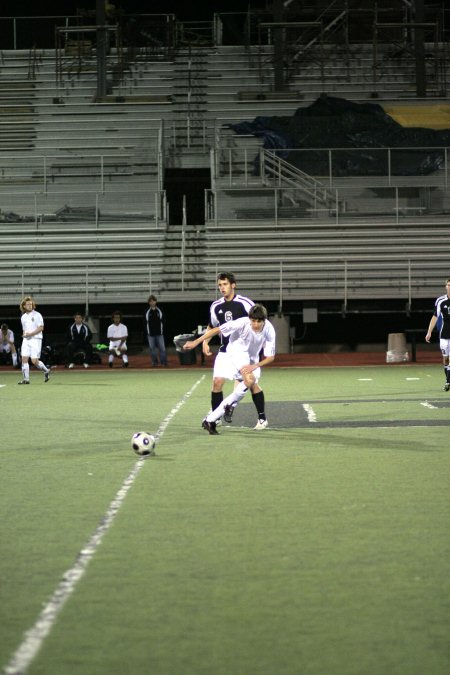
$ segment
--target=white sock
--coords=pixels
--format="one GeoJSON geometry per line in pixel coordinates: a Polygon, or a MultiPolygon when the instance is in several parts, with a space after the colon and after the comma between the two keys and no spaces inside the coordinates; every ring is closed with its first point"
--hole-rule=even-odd
{"type": "Polygon", "coordinates": [[[29,364],[27,363],[23,363],[22,366],[22,371],[23,379],[25,380],[29,380],[29,364]]]}
{"type": "Polygon", "coordinates": [[[17,365],[17,353],[12,353],[12,363],[15,368],[17,365]]]}
{"type": "Polygon", "coordinates": [[[39,360],[36,365],[39,369],[45,372],[49,372],[49,370],[42,361],[39,360]]]}
{"type": "Polygon", "coordinates": [[[207,415],[206,420],[209,422],[214,422],[218,420],[224,413],[226,405],[231,405],[235,407],[239,401],[243,398],[248,389],[243,382],[240,382],[231,394],[223,400],[221,404],[217,408],[207,415]]]}

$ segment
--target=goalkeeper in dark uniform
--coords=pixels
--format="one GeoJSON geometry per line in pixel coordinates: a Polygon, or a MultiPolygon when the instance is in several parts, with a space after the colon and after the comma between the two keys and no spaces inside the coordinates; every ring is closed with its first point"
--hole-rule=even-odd
{"type": "MultiPolygon", "coordinates": [[[[210,309],[210,318],[208,328],[214,328],[233,320],[247,316],[250,309],[254,304],[252,300],[236,293],[236,280],[234,274],[225,272],[218,275],[217,280],[218,288],[222,297],[211,304],[210,309]]],[[[223,401],[223,387],[226,379],[233,380],[235,370],[230,362],[226,349],[229,339],[221,335],[221,344],[214,362],[213,379],[211,395],[211,409],[215,410],[223,401]]],[[[225,411],[224,418],[226,422],[231,422],[232,414],[234,409],[230,406],[225,411]]],[[[202,343],[203,354],[211,355],[208,339],[202,343]]]]}
{"type": "Polygon", "coordinates": [[[429,324],[428,331],[425,337],[426,342],[430,342],[432,332],[438,322],[440,323],[439,337],[440,339],[440,349],[442,353],[445,377],[446,378],[443,390],[450,391],[450,279],[446,280],[446,293],[438,297],[435,302],[435,308],[429,324]]]}

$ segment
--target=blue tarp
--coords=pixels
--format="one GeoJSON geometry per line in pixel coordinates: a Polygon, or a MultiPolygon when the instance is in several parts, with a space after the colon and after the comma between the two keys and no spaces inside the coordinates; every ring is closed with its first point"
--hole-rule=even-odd
{"type": "Polygon", "coordinates": [[[263,148],[280,149],[279,155],[308,173],[321,174],[328,172],[328,154],[319,149],[340,148],[333,153],[333,172],[334,176],[385,175],[388,169],[386,154],[374,150],[382,148],[405,148],[391,153],[390,173],[394,175],[428,175],[444,166],[444,146],[450,146],[450,129],[440,130],[404,127],[387,114],[379,104],[369,103],[358,104],[344,99],[322,95],[308,107],[300,108],[290,117],[256,117],[253,121],[227,125],[238,134],[254,135],[263,139],[263,148]],[[318,149],[300,153],[289,153],[287,149],[318,149]],[[350,149],[364,148],[365,152],[351,152],[350,149]]]}

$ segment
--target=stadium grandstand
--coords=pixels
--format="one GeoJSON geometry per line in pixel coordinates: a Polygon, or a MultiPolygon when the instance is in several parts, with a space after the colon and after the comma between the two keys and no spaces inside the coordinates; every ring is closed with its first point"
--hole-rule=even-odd
{"type": "Polygon", "coordinates": [[[353,315],[384,316],[383,335],[396,328],[425,326],[434,301],[449,275],[450,239],[449,151],[450,141],[449,69],[450,65],[450,11],[443,0],[390,1],[276,1],[223,4],[223,9],[194,12],[162,2],[155,14],[139,11],[139,3],[74,3],[71,12],[44,12],[41,2],[27,12],[11,7],[0,15],[0,302],[2,317],[16,319],[19,299],[30,291],[49,315],[66,319],[80,304],[93,319],[107,315],[116,305],[131,316],[139,316],[150,292],[174,309],[168,334],[180,331],[180,311],[196,317],[193,325],[206,322],[208,303],[216,296],[216,274],[225,269],[235,272],[242,292],[267,304],[271,312],[287,316],[294,337],[312,315],[315,340],[331,319],[344,340],[353,315]]]}

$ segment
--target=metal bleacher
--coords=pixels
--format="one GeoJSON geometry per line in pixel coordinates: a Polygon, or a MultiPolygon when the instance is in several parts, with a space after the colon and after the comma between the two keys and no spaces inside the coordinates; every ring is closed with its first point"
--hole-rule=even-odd
{"type": "Polygon", "coordinates": [[[32,288],[42,302],[56,304],[84,297],[95,303],[119,298],[138,303],[150,288],[166,301],[210,300],[216,273],[224,268],[235,270],[242,287],[256,298],[316,300],[322,299],[415,298],[432,296],[448,274],[450,209],[447,160],[437,172],[426,176],[395,177],[391,175],[343,178],[335,175],[302,176],[296,169],[261,154],[261,141],[254,136],[237,136],[228,126],[260,116],[289,116],[324,93],[358,102],[377,100],[400,124],[447,128],[448,106],[438,94],[438,82],[431,81],[432,102],[416,100],[411,66],[391,59],[388,48],[380,45],[378,57],[383,64],[382,75],[374,82],[372,46],[355,42],[345,54],[328,44],[318,59],[319,47],[312,49],[301,68],[293,69],[284,91],[275,91],[272,43],[241,46],[199,41],[188,45],[182,43],[170,53],[136,53],[119,78],[114,78],[106,96],[96,99],[96,55],[88,45],[82,62],[68,53],[58,72],[56,50],[13,50],[0,54],[0,226],[5,233],[0,239],[0,303],[15,302],[22,291],[32,288]],[[205,223],[170,225],[164,189],[164,167],[210,167],[212,185],[205,198],[205,223]]]}

